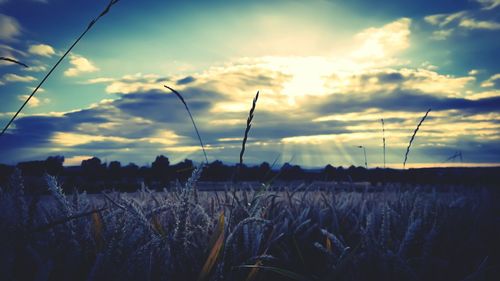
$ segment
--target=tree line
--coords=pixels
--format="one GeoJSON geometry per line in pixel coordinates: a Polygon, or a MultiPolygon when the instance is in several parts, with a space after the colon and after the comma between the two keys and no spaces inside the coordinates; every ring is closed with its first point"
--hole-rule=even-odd
{"type": "MultiPolygon", "coordinates": [[[[329,164],[321,169],[305,169],[298,165],[287,163],[279,166],[263,162],[258,165],[249,166],[245,165],[229,165],[217,160],[204,166],[200,181],[211,182],[227,182],[231,181],[246,182],[285,182],[301,181],[369,182],[375,185],[386,182],[442,184],[495,184],[500,182],[500,168],[450,168],[416,169],[405,170],[356,167],[352,166],[345,168],[341,166],[335,167],[329,164]]],[[[43,176],[47,174],[55,176],[59,179],[63,188],[70,191],[74,189],[95,192],[111,188],[123,191],[134,191],[143,184],[153,189],[171,188],[176,181],[183,182],[189,178],[195,166],[192,160],[186,159],[178,163],[171,164],[169,158],[163,155],[158,155],[150,165],[139,166],[133,163],[122,165],[118,160],[107,163],[96,157],[83,160],[79,166],[64,166],[64,156],[50,156],[46,160],[21,162],[14,166],[0,164],[0,184],[7,184],[13,171],[17,169],[21,171],[28,190],[43,187],[43,176]]]]}

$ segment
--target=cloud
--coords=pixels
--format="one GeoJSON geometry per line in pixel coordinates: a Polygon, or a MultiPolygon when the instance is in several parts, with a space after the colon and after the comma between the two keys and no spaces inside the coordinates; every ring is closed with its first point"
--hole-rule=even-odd
{"type": "Polygon", "coordinates": [[[480,73],[480,71],[476,69],[473,69],[469,71],[468,74],[468,75],[473,76],[474,76],[480,73]]]}
{"type": "Polygon", "coordinates": [[[28,49],[29,54],[33,54],[46,57],[50,57],[55,54],[54,48],[49,45],[45,44],[37,44],[35,45],[30,45],[28,49]]]}
{"type": "Polygon", "coordinates": [[[77,76],[83,73],[88,73],[95,72],[99,70],[93,63],[86,58],[82,56],[76,55],[70,55],[70,61],[69,63],[73,66],[69,68],[64,72],[65,77],[66,76],[71,77],[77,76]]]}
{"type": "MultiPolygon", "coordinates": [[[[490,15],[481,10],[477,11],[472,10],[470,11],[462,11],[453,13],[429,15],[424,17],[424,21],[439,28],[439,29],[432,32],[431,38],[435,40],[444,40],[451,36],[456,29],[469,30],[467,31],[478,30],[490,30],[488,31],[500,30],[500,23],[496,21],[496,18],[490,18],[490,15]]],[[[496,0],[492,1],[488,0],[483,1],[478,0],[485,3],[495,4],[483,7],[496,7],[496,0]]]]}
{"type": "MultiPolygon", "coordinates": [[[[34,96],[32,96],[27,105],[29,106],[27,107],[33,108],[37,107],[43,104],[43,103],[47,103],[50,101],[47,99],[42,100],[34,96]]],[[[20,95],[19,97],[18,95],[18,100],[22,101],[22,102],[26,101],[29,96],[30,95],[20,95]]]]}
{"type": "Polygon", "coordinates": [[[485,21],[480,20],[476,20],[472,18],[464,18],[459,22],[459,26],[468,29],[473,29],[494,30],[500,30],[500,23],[493,21],[489,21],[485,20],[485,21]]]}
{"type": "Polygon", "coordinates": [[[407,18],[401,18],[401,19],[385,25],[379,28],[372,27],[361,32],[355,36],[360,46],[353,52],[354,57],[361,59],[367,58],[376,59],[388,58],[410,47],[410,42],[409,38],[411,33],[410,29],[411,19],[407,18]]]}
{"type": "MultiPolygon", "coordinates": [[[[390,161],[398,161],[418,120],[429,106],[433,111],[422,130],[419,140],[426,140],[414,147],[423,151],[425,147],[453,147],[466,137],[470,143],[484,143],[499,142],[496,132],[500,129],[500,96],[491,94],[474,93],[466,97],[457,97],[456,91],[469,88],[471,77],[455,77],[424,69],[392,68],[357,70],[356,75],[348,74],[343,87],[338,84],[324,84],[331,91],[327,94],[297,96],[294,104],[286,103],[287,97],[279,93],[291,77],[259,61],[259,65],[235,63],[227,67],[211,68],[204,72],[192,75],[193,82],[178,87],[191,109],[211,157],[233,162],[239,150],[245,122],[254,92],[246,89],[252,87],[263,88],[257,107],[248,147],[248,162],[271,161],[279,153],[289,159],[294,153],[299,155],[296,161],[302,164],[318,165],[318,162],[356,163],[358,151],[352,149],[353,144],[363,145],[371,151],[379,146],[381,116],[386,120],[386,137],[391,146],[390,161]],[[238,107],[233,111],[227,104],[238,107]]],[[[127,159],[142,163],[161,153],[167,154],[173,162],[202,156],[185,110],[173,94],[152,87],[163,83],[174,83],[182,78],[166,78],[150,74],[135,74],[116,79],[106,79],[110,85],[120,81],[122,87],[116,99],[102,101],[87,108],[52,116],[39,116],[23,117],[16,121],[15,128],[1,143],[19,152],[37,147],[38,151],[61,151],[68,156],[95,155],[112,159],[127,159]],[[20,140],[31,137],[32,143],[20,140]],[[138,91],[129,92],[133,87],[138,91]]],[[[15,157],[7,152],[0,152],[2,157],[15,157]]],[[[338,73],[329,77],[343,77],[338,73]]]]}
{"type": "Polygon", "coordinates": [[[14,40],[15,38],[21,34],[21,26],[18,21],[14,18],[0,13],[0,38],[1,40],[10,41],[14,40]]]}
{"type": "Polygon", "coordinates": [[[85,84],[89,84],[106,83],[111,82],[117,80],[113,78],[103,77],[100,77],[96,78],[90,79],[85,82],[85,84]]]}
{"type": "Polygon", "coordinates": [[[500,89],[500,73],[499,73],[492,75],[490,78],[481,83],[481,87],[492,87],[498,89],[500,89]]]}
{"type": "MultiPolygon", "coordinates": [[[[46,91],[45,89],[40,87],[41,88],[38,88],[37,92],[40,93],[42,93],[46,91]]],[[[35,87],[27,87],[28,90],[32,92],[33,91],[35,90],[35,87]]]]}
{"type": "MultiPolygon", "coordinates": [[[[110,94],[126,94],[140,92],[145,92],[153,90],[168,92],[163,86],[163,82],[167,79],[155,74],[146,74],[138,73],[136,74],[123,76],[121,79],[113,79],[110,84],[106,88],[106,92],[110,94]]],[[[100,83],[111,79],[103,78],[98,78],[88,82],[100,83]]]]}
{"type": "Polygon", "coordinates": [[[397,111],[422,112],[431,107],[434,111],[453,110],[475,114],[500,110],[500,104],[495,104],[500,102],[500,97],[493,97],[476,100],[472,100],[464,98],[446,97],[441,97],[425,94],[418,91],[396,89],[392,91],[377,92],[371,95],[356,94],[337,96],[329,96],[317,102],[322,104],[317,108],[324,114],[335,112],[345,113],[350,112],[356,112],[368,108],[374,108],[386,111],[397,111]]]}
{"type": "Polygon", "coordinates": [[[468,98],[466,99],[475,100],[485,99],[489,98],[500,97],[500,90],[490,90],[492,91],[488,91],[473,93],[466,97],[468,98]]]}
{"type": "Polygon", "coordinates": [[[23,83],[35,81],[37,80],[35,77],[27,75],[25,76],[9,73],[10,74],[5,74],[2,79],[3,82],[21,82],[23,83]]]}
{"type": "Polygon", "coordinates": [[[443,27],[457,20],[459,20],[467,16],[467,12],[463,11],[460,11],[462,12],[458,12],[449,14],[438,14],[426,16],[424,19],[427,22],[432,25],[436,25],[440,27],[443,27]]]}
{"type": "Polygon", "coordinates": [[[31,66],[31,65],[27,68],[23,69],[23,70],[31,72],[42,72],[47,70],[47,66],[43,65],[31,66]]]}
{"type": "Polygon", "coordinates": [[[471,82],[475,81],[475,77],[471,76],[455,77],[456,76],[441,74],[432,70],[420,68],[402,68],[398,69],[388,68],[359,71],[355,73],[349,73],[345,75],[341,75],[335,74],[329,77],[327,84],[338,94],[346,94],[359,93],[368,94],[399,89],[405,90],[418,91],[432,95],[447,96],[463,96],[467,87],[471,82]]]}
{"type": "Polygon", "coordinates": [[[187,77],[177,80],[176,83],[178,85],[183,85],[191,83],[195,81],[196,80],[195,78],[191,76],[187,76],[187,77]]]}
{"type": "Polygon", "coordinates": [[[80,166],[83,160],[85,160],[89,159],[93,157],[92,155],[74,155],[76,156],[69,157],[65,157],[64,161],[64,165],[67,166],[80,166]]]}
{"type": "Polygon", "coordinates": [[[10,46],[4,44],[0,44],[0,55],[3,56],[10,57],[16,59],[18,55],[19,56],[26,56],[28,55],[24,52],[20,50],[14,48],[10,46]]]}
{"type": "Polygon", "coordinates": [[[474,0],[481,4],[483,9],[486,10],[490,10],[494,9],[499,6],[500,6],[500,0],[474,0]]]}
{"type": "Polygon", "coordinates": [[[455,29],[450,28],[450,29],[437,30],[432,32],[431,40],[432,39],[437,40],[444,40],[451,36],[454,30],[455,29]]]}

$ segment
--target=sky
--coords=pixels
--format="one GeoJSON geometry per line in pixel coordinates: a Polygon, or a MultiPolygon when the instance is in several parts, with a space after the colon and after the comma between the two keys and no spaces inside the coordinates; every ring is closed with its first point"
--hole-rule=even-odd
{"type": "MultiPolygon", "coordinates": [[[[387,167],[401,168],[408,143],[415,128],[427,110],[432,109],[415,138],[408,159],[407,167],[460,166],[500,166],[500,0],[386,1],[291,0],[243,1],[206,0],[202,1],[142,1],[120,0],[87,34],[52,74],[0,140],[0,163],[13,164],[21,161],[40,160],[53,155],[65,155],[65,165],[79,165],[82,160],[95,156],[107,161],[133,162],[139,165],[151,163],[158,154],[166,155],[173,164],[187,158],[202,162],[204,157],[189,118],[182,104],[164,85],[172,86],[183,95],[196,121],[210,162],[218,159],[231,164],[239,161],[239,153],[249,110],[256,92],[260,92],[244,158],[245,163],[288,162],[308,167],[364,165],[362,146],[366,149],[368,167],[384,166],[383,139],[385,135],[387,167]],[[464,159],[450,157],[460,152],[464,159]]],[[[27,64],[28,68],[4,61],[0,63],[0,126],[4,127],[32,90],[85,28],[108,4],[109,0],[0,0],[0,56],[12,58],[27,64]]]]}

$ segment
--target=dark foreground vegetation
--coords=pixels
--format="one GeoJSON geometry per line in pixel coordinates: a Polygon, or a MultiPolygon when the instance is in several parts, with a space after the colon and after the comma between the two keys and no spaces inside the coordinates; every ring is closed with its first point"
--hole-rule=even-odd
{"type": "MultiPolygon", "coordinates": [[[[309,169],[288,163],[280,166],[276,164],[264,162],[259,165],[229,165],[217,160],[205,166],[200,177],[200,181],[218,183],[239,181],[252,182],[256,185],[268,182],[280,183],[279,185],[301,182],[341,182],[345,183],[368,182],[375,186],[385,183],[446,185],[491,186],[500,184],[500,167],[484,168],[429,168],[404,170],[375,168],[371,169],[352,166],[346,168],[327,165],[321,169],[309,169]]],[[[63,167],[64,156],[49,157],[45,160],[22,162],[14,166],[0,164],[0,184],[5,185],[16,168],[20,170],[24,178],[25,191],[29,193],[47,193],[47,189],[44,175],[48,174],[56,177],[62,188],[66,193],[72,193],[76,190],[81,192],[96,193],[109,189],[125,192],[133,192],[139,190],[143,183],[153,190],[171,189],[177,181],[185,182],[189,177],[195,166],[194,162],[188,159],[172,165],[167,157],[160,155],[150,164],[140,167],[132,163],[124,165],[117,161],[103,163],[99,158],[95,157],[82,161],[81,166],[63,167]]],[[[218,189],[216,184],[199,185],[201,189],[218,189]]]]}
{"type": "Polygon", "coordinates": [[[191,178],[167,191],[155,192],[143,187],[137,194],[116,192],[88,195],[84,192],[65,195],[54,177],[45,175],[50,197],[24,194],[23,180],[19,172],[0,191],[0,275],[2,280],[301,280],[497,280],[500,273],[500,210],[498,190],[493,187],[450,187],[444,191],[435,187],[402,188],[396,184],[386,184],[380,192],[341,191],[331,188],[320,192],[305,184],[294,190],[275,191],[263,183],[259,190],[243,188],[234,182],[230,190],[205,192],[197,190],[197,183],[202,173],[201,169],[195,169],[191,178]]]}

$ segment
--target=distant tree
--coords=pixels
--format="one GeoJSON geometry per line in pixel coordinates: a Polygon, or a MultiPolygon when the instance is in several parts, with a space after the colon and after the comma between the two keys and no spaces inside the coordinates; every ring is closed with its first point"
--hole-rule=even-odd
{"type": "Polygon", "coordinates": [[[288,163],[286,163],[282,166],[281,171],[281,173],[280,178],[286,181],[302,180],[304,177],[304,172],[301,167],[297,165],[293,165],[293,166],[288,163]]]}
{"type": "Polygon", "coordinates": [[[209,166],[204,169],[202,180],[213,181],[225,181],[230,180],[231,176],[231,171],[232,171],[231,167],[224,165],[222,161],[217,160],[207,165],[209,166]]]}
{"type": "Polygon", "coordinates": [[[64,156],[49,156],[45,161],[45,168],[47,173],[53,175],[61,175],[64,169],[63,164],[65,159],[64,156]]]}
{"type": "Polygon", "coordinates": [[[128,178],[135,179],[138,177],[139,168],[136,164],[132,163],[129,163],[128,165],[122,168],[123,172],[123,175],[128,178]]]}
{"type": "Polygon", "coordinates": [[[4,186],[7,182],[13,172],[15,168],[12,166],[7,165],[3,164],[0,164],[0,186],[4,186]]]}
{"type": "Polygon", "coordinates": [[[169,168],[170,167],[170,163],[168,158],[163,155],[158,155],[155,160],[152,164],[152,169],[155,170],[161,171],[169,168]]]}
{"type": "Polygon", "coordinates": [[[45,161],[29,161],[25,162],[21,162],[17,164],[17,167],[22,171],[22,175],[25,176],[30,176],[39,177],[43,175],[46,171],[45,161]]]}
{"type": "Polygon", "coordinates": [[[262,162],[258,168],[258,179],[260,182],[264,182],[268,180],[272,177],[270,164],[267,162],[262,162]]]}
{"type": "Polygon", "coordinates": [[[326,165],[323,171],[323,176],[324,180],[329,181],[335,180],[336,178],[336,170],[332,165],[328,164],[329,165],[326,165]]]}
{"type": "Polygon", "coordinates": [[[111,161],[108,166],[108,175],[111,180],[116,181],[120,180],[121,178],[122,170],[121,163],[118,161],[111,161]]]}
{"type": "Polygon", "coordinates": [[[186,159],[182,162],[180,162],[171,167],[174,175],[173,177],[181,181],[186,181],[191,175],[194,168],[194,165],[192,160],[186,159]]]}
{"type": "Polygon", "coordinates": [[[367,170],[363,167],[357,167],[353,165],[351,165],[347,170],[347,174],[351,177],[353,181],[366,181],[367,179],[367,170]]]}
{"type": "Polygon", "coordinates": [[[83,160],[81,164],[82,174],[85,176],[90,180],[102,180],[106,168],[106,164],[102,164],[101,160],[97,157],[93,157],[93,158],[85,160],[83,160]]]}
{"type": "Polygon", "coordinates": [[[169,159],[163,155],[159,155],[152,164],[151,169],[153,179],[158,180],[162,183],[164,184],[169,182],[171,178],[171,173],[172,175],[169,159]]]}

